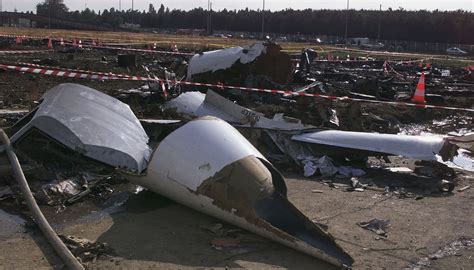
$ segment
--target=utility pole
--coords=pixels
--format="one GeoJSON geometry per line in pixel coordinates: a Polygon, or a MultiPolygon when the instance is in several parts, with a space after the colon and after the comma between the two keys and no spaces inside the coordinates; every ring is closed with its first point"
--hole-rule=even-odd
{"type": "Polygon", "coordinates": [[[131,11],[132,15],[132,24],[134,24],[134,0],[132,0],[132,13],[131,11]]]}
{"type": "Polygon", "coordinates": [[[206,22],[207,24],[206,26],[207,30],[207,34],[210,35],[210,0],[208,0],[207,13],[207,18],[206,22]]]}
{"type": "Polygon", "coordinates": [[[262,32],[261,35],[263,41],[265,36],[264,33],[265,28],[264,30],[265,16],[265,0],[263,0],[262,16],[262,30],[261,30],[262,32]]]}
{"type": "Polygon", "coordinates": [[[346,16],[345,29],[345,31],[344,40],[347,45],[348,28],[348,24],[349,12],[349,0],[347,0],[346,16]]]}
{"type": "Polygon", "coordinates": [[[381,29],[381,24],[382,10],[382,6],[380,3],[379,16],[378,31],[377,41],[379,42],[380,41],[381,29]]]}
{"type": "Polygon", "coordinates": [[[211,34],[212,32],[212,2],[210,2],[210,6],[209,21],[209,30],[211,34]]]}
{"type": "Polygon", "coordinates": [[[2,3],[3,0],[0,0],[0,12],[4,11],[2,9],[3,4],[2,3]]]}
{"type": "Polygon", "coordinates": [[[119,11],[122,11],[121,4],[121,0],[119,0],[119,11]]]}
{"type": "Polygon", "coordinates": [[[49,29],[51,29],[51,0],[48,0],[48,4],[49,16],[49,29]]]}

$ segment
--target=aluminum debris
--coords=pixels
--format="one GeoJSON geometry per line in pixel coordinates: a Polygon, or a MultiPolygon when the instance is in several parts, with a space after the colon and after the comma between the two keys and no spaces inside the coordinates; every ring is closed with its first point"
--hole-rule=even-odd
{"type": "Polygon", "coordinates": [[[241,106],[219,95],[209,89],[206,95],[198,92],[189,92],[185,93],[163,105],[168,109],[173,109],[189,118],[205,116],[213,116],[218,117],[238,127],[248,127],[264,129],[283,152],[288,154],[298,163],[297,156],[301,154],[317,153],[323,155],[343,155],[350,152],[367,156],[384,155],[395,155],[424,160],[437,160],[438,155],[445,161],[451,159],[455,153],[456,146],[450,143],[448,139],[442,137],[401,135],[321,129],[310,125],[304,125],[299,120],[286,117],[277,114],[273,119],[266,118],[263,114],[241,106]],[[302,142],[302,146],[295,145],[302,142]],[[301,150],[306,147],[307,151],[301,150]]]}
{"type": "Polygon", "coordinates": [[[227,49],[205,52],[201,54],[197,54],[193,56],[189,64],[188,71],[187,80],[192,80],[193,75],[207,72],[211,71],[214,72],[221,69],[228,69],[237,62],[244,64],[254,61],[257,57],[266,52],[266,47],[261,43],[257,43],[252,45],[240,46],[227,49]]]}
{"type": "MultiPolygon", "coordinates": [[[[339,266],[353,264],[353,259],[335,242],[334,238],[308,219],[287,200],[287,190],[284,178],[262,154],[233,127],[221,119],[213,117],[202,117],[178,127],[173,126],[177,121],[156,121],[155,124],[170,126],[172,130],[160,140],[152,155],[148,144],[148,137],[140,123],[126,105],[113,98],[86,87],[70,84],[62,84],[46,93],[37,109],[23,120],[29,120],[14,136],[16,144],[35,127],[55,140],[71,149],[95,160],[117,167],[124,177],[134,183],[192,208],[248,230],[320,259],[339,266]]],[[[77,183],[69,182],[50,183],[46,188],[54,193],[69,195],[79,194],[81,188],[77,183]]]]}
{"type": "Polygon", "coordinates": [[[139,121],[127,105],[109,96],[91,88],[76,84],[61,84],[46,92],[42,98],[39,106],[23,119],[19,124],[28,121],[11,138],[13,144],[19,143],[32,131],[36,129],[58,142],[73,150],[93,159],[112,166],[138,172],[143,171],[147,165],[151,151],[147,144],[149,139],[139,121]]]}
{"type": "Polygon", "coordinates": [[[168,102],[164,106],[164,108],[171,109],[176,109],[178,113],[182,113],[190,118],[208,116],[212,116],[217,117],[230,123],[248,127],[260,128],[276,130],[298,130],[314,128],[313,126],[308,126],[301,124],[299,120],[282,117],[281,115],[276,115],[276,119],[271,119],[267,118],[261,113],[249,109],[239,105],[223,97],[212,90],[208,90],[206,95],[199,92],[187,92],[168,102]]]}
{"type": "Polygon", "coordinates": [[[343,148],[357,149],[374,153],[396,155],[423,160],[436,160],[436,156],[441,154],[443,147],[448,144],[444,138],[431,136],[414,136],[402,135],[382,134],[362,132],[355,132],[331,130],[324,130],[316,132],[301,134],[292,136],[292,140],[314,144],[328,145],[343,148]]]}

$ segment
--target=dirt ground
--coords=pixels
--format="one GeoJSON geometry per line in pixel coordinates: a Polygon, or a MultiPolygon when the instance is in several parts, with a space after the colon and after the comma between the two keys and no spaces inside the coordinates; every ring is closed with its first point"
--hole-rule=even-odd
{"type": "MultiPolygon", "coordinates": [[[[472,212],[474,173],[458,170],[453,182],[456,186],[453,192],[440,192],[437,187],[442,178],[421,176],[410,173],[388,172],[385,167],[407,167],[415,170],[415,162],[409,159],[391,158],[392,164],[371,158],[367,167],[361,167],[368,173],[359,180],[370,183],[371,188],[361,192],[346,190],[351,180],[346,178],[303,177],[302,169],[280,168],[286,178],[289,200],[313,221],[325,225],[336,240],[355,260],[353,269],[413,269],[426,267],[436,269],[474,269],[474,245],[461,248],[450,256],[434,259],[432,255],[460,238],[474,239],[474,216],[472,212]],[[357,225],[373,219],[389,220],[388,237],[380,236],[357,225]],[[385,193],[386,186],[392,189],[385,193]]],[[[209,268],[252,268],[335,269],[331,265],[227,224],[147,191],[135,192],[136,186],[123,183],[112,187],[115,192],[103,197],[87,197],[61,211],[51,206],[41,206],[47,218],[59,233],[110,244],[110,251],[94,260],[85,262],[86,267],[91,269],[114,268],[135,269],[154,268],[158,269],[209,268]],[[220,249],[212,246],[212,240],[219,237],[205,229],[219,223],[227,230],[236,232],[242,239],[237,247],[220,249]]],[[[24,202],[0,197],[0,269],[64,269],[64,265],[28,216],[24,202]]],[[[116,81],[105,82],[70,79],[0,71],[0,110],[30,110],[43,93],[55,85],[66,82],[80,83],[115,96],[120,89],[130,89],[142,86],[142,82],[116,81]]],[[[417,129],[407,134],[419,134],[425,132],[444,135],[451,131],[474,131],[473,114],[430,110],[418,110],[407,108],[374,107],[368,111],[384,116],[399,117],[404,130],[417,129]],[[413,122],[424,127],[412,126],[413,122]]],[[[74,55],[74,60],[69,60],[65,54],[0,55],[0,63],[5,64],[46,59],[61,67],[87,69],[98,71],[145,75],[142,68],[118,68],[115,63],[116,53],[92,51],[74,55]]],[[[153,103],[142,104],[138,101],[129,105],[138,117],[158,117],[159,107],[153,103]]],[[[140,64],[154,62],[168,67],[174,59],[169,57],[141,55],[138,60],[140,64]]],[[[456,105],[472,105],[473,94],[465,97],[460,96],[447,100],[456,105]]],[[[12,124],[19,117],[1,118],[0,127],[12,124]]],[[[0,191],[6,181],[0,178],[0,191]]]]}
{"type": "MultiPolygon", "coordinates": [[[[245,232],[249,237],[236,248],[221,250],[213,249],[211,243],[214,236],[202,229],[221,222],[147,191],[136,194],[126,192],[118,193],[98,206],[85,201],[70,207],[58,214],[46,206],[45,213],[52,224],[60,233],[82,237],[92,240],[108,243],[112,249],[110,256],[105,256],[87,264],[87,268],[152,268],[163,269],[223,267],[260,269],[265,268],[332,269],[330,265],[280,245],[245,232]]],[[[474,196],[472,189],[443,195],[426,195],[421,199],[407,198],[403,199],[368,190],[364,192],[347,192],[342,188],[330,188],[320,179],[306,179],[296,174],[286,174],[290,201],[312,220],[329,226],[329,232],[336,237],[337,241],[355,260],[354,269],[401,269],[411,266],[421,258],[433,253],[447,244],[462,237],[472,237],[474,233],[474,218],[471,213],[474,196]],[[391,220],[387,238],[379,237],[374,233],[360,228],[355,224],[375,218],[391,220]],[[323,193],[313,193],[318,189],[323,193]]],[[[13,226],[4,212],[0,224],[0,265],[3,269],[62,268],[63,264],[35,227],[13,226]]],[[[464,249],[459,256],[453,256],[431,261],[431,267],[435,269],[450,269],[455,265],[457,269],[471,269],[474,265],[474,249],[464,249]]],[[[474,184],[474,176],[470,174],[462,177],[461,185],[474,184]]]]}

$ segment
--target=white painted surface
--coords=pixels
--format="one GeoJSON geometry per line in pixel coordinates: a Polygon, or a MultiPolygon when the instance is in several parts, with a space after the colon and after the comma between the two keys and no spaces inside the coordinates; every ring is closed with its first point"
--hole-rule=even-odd
{"type": "Polygon", "coordinates": [[[352,132],[332,130],[325,130],[316,132],[292,136],[293,140],[310,143],[335,146],[340,147],[378,152],[424,160],[436,160],[436,156],[444,145],[444,139],[439,137],[398,135],[357,132],[352,132]]]}
{"type": "Polygon", "coordinates": [[[282,115],[278,115],[273,119],[266,118],[263,114],[241,106],[223,97],[209,89],[206,95],[199,92],[187,92],[168,102],[165,106],[165,108],[176,108],[179,113],[195,117],[213,116],[234,124],[258,128],[261,128],[277,130],[299,130],[315,127],[308,125],[304,125],[298,122],[287,122],[282,115]],[[253,119],[255,122],[249,123],[249,119],[253,119]]]}
{"type": "Polygon", "coordinates": [[[257,44],[236,47],[225,49],[206,52],[202,54],[197,54],[194,56],[192,58],[189,65],[188,70],[187,80],[191,80],[193,75],[207,72],[211,71],[214,72],[218,70],[230,68],[232,65],[238,61],[243,64],[249,63],[255,60],[257,57],[266,52],[265,46],[261,43],[255,43],[257,44]]]}
{"type": "Polygon", "coordinates": [[[152,157],[148,167],[148,174],[151,179],[169,179],[179,183],[194,191],[205,180],[213,176],[223,168],[232,163],[248,156],[254,156],[266,160],[261,153],[234,128],[227,123],[218,118],[203,118],[192,121],[168,135],[159,145],[152,157]]]}
{"type": "MultiPolygon", "coordinates": [[[[211,116],[217,117],[225,121],[230,122],[236,122],[239,120],[224,112],[223,112],[206,103],[205,104],[206,95],[202,93],[198,92],[186,92],[175,98],[167,102],[164,106],[166,108],[176,108],[178,113],[186,115],[192,118],[196,117],[211,116]]],[[[211,90],[207,91],[211,93],[211,90]]]]}

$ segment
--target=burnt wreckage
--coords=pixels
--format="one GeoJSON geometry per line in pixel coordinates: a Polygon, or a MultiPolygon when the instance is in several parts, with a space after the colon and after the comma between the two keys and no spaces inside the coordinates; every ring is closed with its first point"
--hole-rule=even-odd
{"type": "Polygon", "coordinates": [[[151,142],[141,124],[127,105],[109,96],[87,87],[75,84],[62,84],[48,91],[43,97],[39,106],[16,124],[9,132],[13,134],[12,143],[22,156],[39,150],[26,146],[35,137],[40,136],[84,157],[114,168],[128,180],[201,212],[205,213],[335,265],[352,265],[353,259],[337,244],[332,236],[310,220],[288,201],[285,179],[262,154],[233,127],[219,118],[208,116],[202,117],[170,129],[169,125],[177,121],[153,121],[156,126],[166,126],[170,133],[158,142],[151,142]]]}
{"type": "Polygon", "coordinates": [[[120,174],[131,182],[142,186],[189,207],[245,229],[317,258],[339,266],[351,266],[354,260],[335,241],[333,237],[298,210],[287,198],[287,188],[283,176],[258,149],[251,136],[243,137],[253,131],[267,135],[277,148],[291,158],[296,164],[301,164],[301,156],[313,154],[350,157],[354,155],[396,155],[425,160],[449,160],[454,156],[458,147],[472,148],[471,140],[460,137],[432,137],[352,132],[317,128],[277,114],[273,119],[234,103],[210,90],[205,94],[197,92],[186,92],[162,105],[165,110],[172,110],[187,120],[139,120],[125,103],[93,89],[78,84],[61,84],[45,93],[39,105],[10,129],[11,140],[19,155],[33,159],[44,156],[43,150],[48,149],[53,144],[81,158],[96,162],[120,174]],[[40,146],[36,143],[44,143],[47,147],[40,146]]]}

